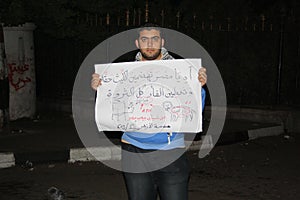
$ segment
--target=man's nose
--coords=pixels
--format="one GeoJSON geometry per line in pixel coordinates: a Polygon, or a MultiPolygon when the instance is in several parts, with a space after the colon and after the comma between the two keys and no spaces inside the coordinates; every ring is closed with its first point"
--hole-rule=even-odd
{"type": "Polygon", "coordinates": [[[152,47],[153,46],[153,42],[152,39],[149,39],[147,42],[147,47],[152,47]]]}

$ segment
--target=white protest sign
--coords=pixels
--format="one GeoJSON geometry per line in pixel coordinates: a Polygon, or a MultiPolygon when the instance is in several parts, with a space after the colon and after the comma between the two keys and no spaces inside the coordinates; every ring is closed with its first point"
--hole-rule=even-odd
{"type": "Polygon", "coordinates": [[[100,64],[95,64],[95,72],[101,75],[102,85],[98,87],[95,111],[95,115],[97,126],[100,131],[113,131],[136,132],[152,133],[165,132],[198,132],[202,131],[202,113],[201,90],[201,85],[198,80],[198,71],[201,66],[201,59],[177,59],[175,60],[168,60],[129,62],[120,63],[100,64]]]}

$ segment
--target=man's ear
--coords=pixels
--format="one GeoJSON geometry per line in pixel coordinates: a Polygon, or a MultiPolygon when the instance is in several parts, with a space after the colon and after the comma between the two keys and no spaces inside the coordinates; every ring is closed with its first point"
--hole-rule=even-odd
{"type": "Polygon", "coordinates": [[[161,45],[163,48],[164,46],[165,40],[162,38],[161,45]]]}
{"type": "Polygon", "coordinates": [[[140,49],[138,40],[135,40],[135,44],[138,49],[140,49]]]}

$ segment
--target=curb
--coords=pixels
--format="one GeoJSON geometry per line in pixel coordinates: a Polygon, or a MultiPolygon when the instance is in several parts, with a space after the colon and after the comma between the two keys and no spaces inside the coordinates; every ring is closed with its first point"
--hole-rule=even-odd
{"type": "Polygon", "coordinates": [[[282,134],[283,132],[284,134],[284,129],[283,125],[279,125],[279,126],[268,127],[259,129],[248,130],[248,134],[249,140],[251,140],[261,137],[273,136],[282,134]]]}
{"type": "MultiPolygon", "coordinates": [[[[0,168],[7,168],[26,163],[26,162],[35,163],[63,162],[68,163],[82,162],[93,161],[101,161],[112,160],[117,161],[121,160],[121,146],[113,145],[115,146],[103,147],[74,148],[69,149],[61,150],[38,152],[12,153],[12,152],[0,153],[0,168]]],[[[279,135],[284,133],[284,129],[282,125],[276,126],[263,128],[237,132],[231,133],[227,133],[219,138],[217,145],[223,145],[236,143],[244,141],[256,139],[262,137],[279,135]]],[[[213,144],[211,136],[205,136],[204,140],[194,141],[186,146],[190,146],[186,150],[191,151],[206,149],[211,149],[213,146],[213,144]]]]}
{"type": "Polygon", "coordinates": [[[0,168],[6,168],[15,166],[15,158],[13,153],[0,153],[0,168]]]}
{"type": "Polygon", "coordinates": [[[74,148],[70,149],[70,157],[68,161],[69,163],[73,163],[79,161],[96,161],[115,160],[121,160],[121,147],[119,144],[118,146],[104,147],[98,147],[78,148],[74,148]]]}

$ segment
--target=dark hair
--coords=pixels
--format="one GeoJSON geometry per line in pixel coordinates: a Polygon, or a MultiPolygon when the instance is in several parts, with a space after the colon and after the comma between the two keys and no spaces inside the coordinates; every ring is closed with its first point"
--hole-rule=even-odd
{"type": "Polygon", "coordinates": [[[161,38],[163,38],[163,32],[161,28],[161,27],[156,24],[150,23],[146,23],[143,25],[139,28],[138,27],[137,33],[138,31],[137,36],[138,39],[140,35],[140,32],[144,30],[148,30],[148,31],[150,30],[154,30],[152,29],[159,31],[160,33],[161,38]]]}

